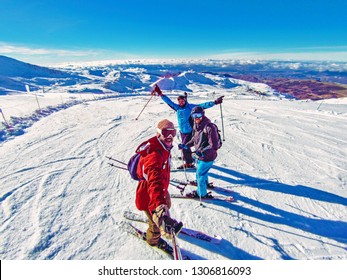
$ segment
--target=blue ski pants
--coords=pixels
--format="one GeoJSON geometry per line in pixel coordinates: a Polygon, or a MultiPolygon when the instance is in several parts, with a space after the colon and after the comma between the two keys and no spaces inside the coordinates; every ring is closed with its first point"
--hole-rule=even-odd
{"type": "Polygon", "coordinates": [[[207,194],[208,174],[208,173],[212,166],[214,162],[214,161],[207,162],[199,160],[197,160],[196,178],[197,184],[197,191],[198,195],[202,197],[206,195],[207,194]]]}

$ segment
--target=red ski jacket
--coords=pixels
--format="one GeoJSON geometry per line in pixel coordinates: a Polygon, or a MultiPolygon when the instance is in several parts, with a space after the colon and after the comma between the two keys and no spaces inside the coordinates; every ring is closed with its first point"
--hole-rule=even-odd
{"type": "Polygon", "coordinates": [[[168,192],[168,188],[170,180],[170,158],[171,160],[170,150],[163,143],[162,144],[156,136],[140,144],[136,151],[142,154],[137,168],[137,173],[140,178],[144,178],[144,180],[139,181],[136,192],[136,197],[135,202],[138,209],[142,211],[147,211],[151,214],[160,204],[166,204],[170,209],[170,197],[168,192]]]}

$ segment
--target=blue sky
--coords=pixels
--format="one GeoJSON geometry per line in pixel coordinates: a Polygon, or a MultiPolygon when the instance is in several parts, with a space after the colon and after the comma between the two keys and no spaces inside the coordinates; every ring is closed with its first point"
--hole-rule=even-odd
{"type": "Polygon", "coordinates": [[[177,0],[168,1],[152,0],[143,1],[137,0],[128,1],[108,0],[93,1],[87,0],[0,0],[0,54],[39,64],[52,64],[61,62],[120,59],[163,58],[221,58],[304,59],[335,60],[347,61],[347,1],[343,0],[261,0],[228,1],[224,0],[205,0],[201,1],[177,0]]]}

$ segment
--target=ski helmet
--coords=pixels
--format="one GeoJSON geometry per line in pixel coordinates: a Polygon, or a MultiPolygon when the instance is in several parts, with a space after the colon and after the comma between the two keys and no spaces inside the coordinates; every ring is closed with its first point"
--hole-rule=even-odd
{"type": "Polygon", "coordinates": [[[199,113],[204,114],[204,109],[200,106],[196,106],[192,109],[191,114],[191,115],[194,114],[199,113]]]}

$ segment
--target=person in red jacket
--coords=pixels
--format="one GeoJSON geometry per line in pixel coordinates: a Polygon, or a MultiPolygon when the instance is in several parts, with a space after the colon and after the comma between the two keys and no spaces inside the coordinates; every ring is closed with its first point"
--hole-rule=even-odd
{"type": "Polygon", "coordinates": [[[173,139],[176,135],[176,130],[173,123],[166,119],[163,119],[157,125],[157,132],[155,136],[142,143],[136,150],[141,155],[137,169],[138,177],[144,179],[139,181],[136,192],[136,198],[135,202],[138,209],[145,212],[149,220],[149,227],[146,234],[146,240],[149,245],[153,246],[164,247],[167,245],[165,241],[159,237],[162,235],[170,239],[173,230],[177,235],[183,226],[182,222],[178,222],[170,216],[169,209],[171,205],[170,196],[168,190],[170,179],[170,162],[173,139]]]}

